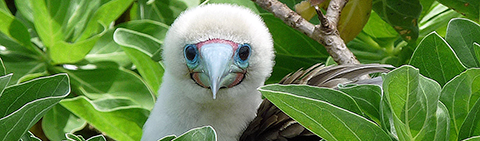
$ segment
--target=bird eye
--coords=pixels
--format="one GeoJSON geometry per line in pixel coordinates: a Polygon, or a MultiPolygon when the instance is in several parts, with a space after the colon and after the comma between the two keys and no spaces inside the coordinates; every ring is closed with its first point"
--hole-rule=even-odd
{"type": "Polygon", "coordinates": [[[250,46],[247,44],[242,44],[238,50],[238,57],[241,58],[239,59],[243,61],[247,60],[250,54],[250,46]]]}
{"type": "Polygon", "coordinates": [[[184,50],[184,54],[186,59],[189,61],[194,62],[196,58],[197,54],[197,51],[194,45],[187,45],[184,50]]]}

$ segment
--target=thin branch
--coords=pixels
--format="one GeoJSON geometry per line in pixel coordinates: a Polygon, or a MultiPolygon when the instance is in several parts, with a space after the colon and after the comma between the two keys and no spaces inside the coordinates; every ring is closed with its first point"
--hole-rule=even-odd
{"type": "Polygon", "coordinates": [[[288,25],[305,34],[310,37],[314,36],[313,35],[313,31],[315,30],[315,26],[303,18],[297,13],[296,12],[291,10],[288,6],[277,0],[252,0],[255,2],[261,7],[266,10],[272,13],[278,18],[279,18],[283,21],[288,25]]]}
{"type": "Polygon", "coordinates": [[[341,11],[347,2],[347,0],[331,0],[325,16],[322,14],[318,16],[324,16],[321,25],[314,25],[309,22],[303,18],[297,13],[284,4],[276,0],[252,0],[264,9],[272,13],[283,21],[288,25],[301,32],[305,34],[311,38],[324,45],[327,51],[338,64],[359,64],[359,62],[350,50],[346,46],[344,42],[340,37],[337,27],[341,11]]]}
{"type": "Polygon", "coordinates": [[[329,5],[327,9],[326,17],[330,23],[336,26],[338,25],[338,21],[339,21],[342,9],[343,9],[348,1],[349,0],[332,0],[329,4],[329,5]]]}

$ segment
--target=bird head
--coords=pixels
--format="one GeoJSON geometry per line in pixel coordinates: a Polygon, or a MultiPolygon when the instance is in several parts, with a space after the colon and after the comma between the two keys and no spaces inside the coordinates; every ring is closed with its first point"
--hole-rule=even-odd
{"type": "Polygon", "coordinates": [[[206,4],[185,11],[174,21],[166,35],[163,46],[163,61],[167,72],[175,78],[187,92],[195,92],[186,94],[193,99],[201,101],[208,97],[209,100],[216,99],[236,97],[254,90],[263,84],[272,71],[274,54],[272,38],[267,28],[261,18],[250,10],[239,6],[224,4],[206,4]]]}

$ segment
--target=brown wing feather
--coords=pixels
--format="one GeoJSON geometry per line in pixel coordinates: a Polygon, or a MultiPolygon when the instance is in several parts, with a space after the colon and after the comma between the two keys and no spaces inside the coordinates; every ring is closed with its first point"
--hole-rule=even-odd
{"type": "MultiPolygon", "coordinates": [[[[257,111],[257,115],[244,131],[239,140],[242,141],[285,141],[300,140],[304,141],[313,140],[320,140],[321,138],[315,135],[288,116],[269,101],[269,100],[265,99],[264,100],[257,111]]],[[[390,71],[385,68],[394,68],[390,65],[374,64],[339,65],[337,66],[324,66],[320,64],[316,64],[305,70],[300,69],[294,73],[289,74],[282,79],[278,84],[303,84],[316,86],[333,88],[340,84],[350,83],[358,81],[360,76],[372,73],[385,72],[390,71]]]]}

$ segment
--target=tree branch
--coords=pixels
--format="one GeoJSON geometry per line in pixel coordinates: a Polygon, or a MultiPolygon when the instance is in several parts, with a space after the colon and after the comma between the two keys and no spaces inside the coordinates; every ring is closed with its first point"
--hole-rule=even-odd
{"type": "Polygon", "coordinates": [[[288,25],[301,32],[325,46],[327,51],[338,64],[359,64],[359,62],[350,50],[346,46],[344,42],[341,38],[337,29],[337,23],[338,23],[341,11],[347,2],[349,0],[331,0],[327,10],[326,15],[324,15],[317,9],[321,23],[321,25],[314,25],[309,22],[303,18],[297,13],[284,4],[276,0],[252,0],[264,9],[272,13],[283,21],[288,25]]]}

